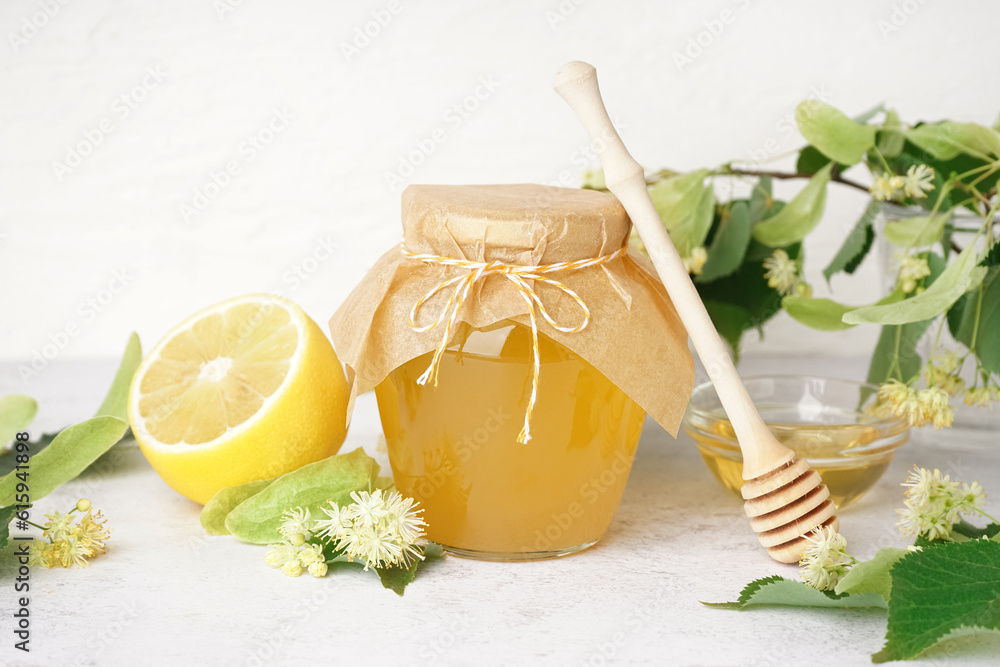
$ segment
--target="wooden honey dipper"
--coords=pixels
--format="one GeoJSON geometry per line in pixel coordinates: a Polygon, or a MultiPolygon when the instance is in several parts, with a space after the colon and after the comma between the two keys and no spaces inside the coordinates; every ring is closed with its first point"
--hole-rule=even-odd
{"type": "Polygon", "coordinates": [[[743,455],[743,484],[744,509],[760,542],[776,561],[793,564],[799,560],[808,534],[818,526],[839,528],[834,505],[818,473],[777,440],[761,418],[735,369],[729,353],[714,326],[702,301],[649,196],[643,168],[630,155],[610,120],[600,93],[595,67],[578,61],[565,64],[556,74],[555,89],[567,102],[582,122],[603,165],[607,187],[622,203],[637,230],[662,281],[714,385],[736,435],[743,455]]]}

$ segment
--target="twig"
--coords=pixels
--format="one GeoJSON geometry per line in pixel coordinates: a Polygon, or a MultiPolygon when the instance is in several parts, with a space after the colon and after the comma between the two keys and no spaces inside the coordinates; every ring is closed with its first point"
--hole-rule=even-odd
{"type": "MultiPolygon", "coordinates": [[[[807,179],[811,178],[816,174],[805,172],[789,172],[748,170],[731,167],[726,167],[726,173],[737,175],[753,176],[757,177],[766,176],[773,178],[784,180],[789,179],[807,179]]],[[[869,188],[861,184],[851,180],[843,178],[836,170],[831,175],[831,181],[843,184],[865,192],[869,192],[869,188]]]]}

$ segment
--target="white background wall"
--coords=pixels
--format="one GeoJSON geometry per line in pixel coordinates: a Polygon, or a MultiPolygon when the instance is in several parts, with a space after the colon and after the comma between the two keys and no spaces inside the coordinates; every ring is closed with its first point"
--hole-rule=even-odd
{"type": "MultiPolygon", "coordinates": [[[[693,2],[573,0],[467,2],[211,0],[132,1],[92,0],[5,0],[0,10],[0,359],[23,360],[53,341],[64,342],[58,358],[116,357],[132,329],[140,332],[148,348],[170,327],[202,306],[250,291],[280,291],[298,302],[322,325],[375,259],[399,238],[399,187],[391,188],[386,178],[440,127],[433,152],[401,182],[578,182],[586,138],[574,117],[551,89],[553,73],[567,60],[584,59],[598,65],[607,102],[635,156],[647,166],[686,169],[791,150],[801,141],[789,124],[797,101],[818,94],[851,114],[884,100],[909,120],[951,117],[991,124],[1000,110],[1000,69],[995,44],[1000,5],[987,1],[900,0],[824,3],[737,1],[693,2]],[[293,116],[258,151],[245,142],[271,123],[276,111],[293,116]],[[344,53],[374,14],[392,18],[353,53],[344,53]],[[220,192],[212,189],[212,175],[233,161],[240,170],[220,192]],[[213,198],[194,216],[181,211],[207,188],[213,198]],[[462,119],[452,108],[478,92],[483,99],[462,119]],[[67,152],[82,142],[94,144],[78,163],[67,152]],[[677,62],[696,39],[704,44],[688,63],[677,62]]],[[[874,331],[816,334],[781,316],[751,350],[859,354],[871,349],[874,331]]],[[[807,243],[808,278],[823,295],[821,271],[865,203],[864,195],[834,187],[821,228],[807,243]]],[[[871,301],[877,288],[875,262],[868,261],[856,278],[836,278],[837,297],[848,302],[871,301]]]]}

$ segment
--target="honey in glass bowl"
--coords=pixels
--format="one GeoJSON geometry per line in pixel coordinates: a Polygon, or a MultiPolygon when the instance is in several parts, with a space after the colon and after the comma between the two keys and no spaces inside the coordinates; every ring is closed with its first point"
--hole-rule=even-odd
{"type": "MultiPolygon", "coordinates": [[[[909,430],[907,424],[895,418],[880,418],[868,414],[865,409],[875,397],[878,387],[853,381],[807,376],[770,376],[749,378],[743,380],[763,419],[777,439],[807,461],[821,476],[838,508],[842,509],[859,499],[872,488],[889,466],[897,449],[909,439],[909,430]]],[[[744,481],[742,474],[742,457],[736,437],[711,384],[705,383],[695,388],[685,418],[684,429],[696,442],[700,453],[710,471],[723,486],[739,498],[744,481]]]]}

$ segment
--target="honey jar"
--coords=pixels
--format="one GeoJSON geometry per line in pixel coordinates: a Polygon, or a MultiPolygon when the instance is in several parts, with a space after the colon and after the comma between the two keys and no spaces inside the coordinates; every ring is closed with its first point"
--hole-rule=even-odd
{"type": "Polygon", "coordinates": [[[533,185],[411,186],[403,193],[403,242],[384,255],[330,321],[334,342],[347,367],[353,396],[374,387],[397,489],[423,506],[428,537],[455,555],[490,560],[532,560],[571,554],[596,543],[607,530],[625,489],[646,413],[675,435],[693,383],[693,367],[685,332],[658,279],[626,246],[631,224],[618,200],[606,193],[533,185]]]}

